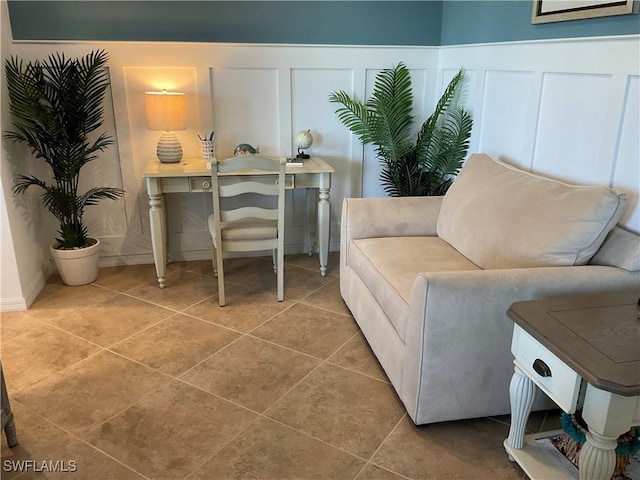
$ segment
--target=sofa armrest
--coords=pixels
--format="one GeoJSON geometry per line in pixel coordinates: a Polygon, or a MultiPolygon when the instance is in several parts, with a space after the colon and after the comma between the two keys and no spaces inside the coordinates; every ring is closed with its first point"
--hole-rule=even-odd
{"type": "Polygon", "coordinates": [[[341,234],[345,235],[349,241],[353,239],[362,238],[398,236],[435,236],[438,216],[443,197],[394,197],[390,198],[344,198],[342,213],[342,225],[341,234]]]}
{"type": "Polygon", "coordinates": [[[510,350],[513,322],[505,313],[512,302],[539,299],[568,294],[583,294],[640,288],[640,272],[629,272],[619,268],[602,266],[570,266],[427,273],[418,274],[412,289],[410,309],[406,332],[407,346],[406,364],[403,380],[403,398],[421,399],[421,404],[406,406],[415,410],[417,418],[430,422],[447,419],[457,395],[461,397],[472,395],[479,410],[488,411],[487,402],[495,402],[495,395],[488,394],[493,390],[504,389],[504,407],[508,409],[508,383],[513,372],[512,357],[510,350]],[[423,389],[428,389],[428,395],[417,395],[423,389]]]}
{"type": "Polygon", "coordinates": [[[358,198],[345,198],[342,206],[340,251],[343,265],[348,255],[348,247],[352,239],[365,238],[405,236],[435,236],[438,216],[443,196],[431,196],[429,197],[358,198]]]}

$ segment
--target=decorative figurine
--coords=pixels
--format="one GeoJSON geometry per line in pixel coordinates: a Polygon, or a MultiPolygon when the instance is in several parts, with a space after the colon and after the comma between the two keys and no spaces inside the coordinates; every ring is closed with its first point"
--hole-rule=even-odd
{"type": "Polygon", "coordinates": [[[249,144],[245,143],[240,143],[242,144],[237,145],[234,150],[234,156],[244,155],[249,154],[256,155],[254,154],[259,154],[259,148],[255,148],[249,144]]]}

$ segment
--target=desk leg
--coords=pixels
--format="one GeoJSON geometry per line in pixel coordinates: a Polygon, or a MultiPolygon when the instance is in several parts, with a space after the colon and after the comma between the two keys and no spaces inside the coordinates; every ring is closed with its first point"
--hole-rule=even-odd
{"type": "Polygon", "coordinates": [[[316,205],[317,199],[316,188],[306,188],[306,227],[305,232],[306,238],[305,238],[307,254],[311,257],[314,251],[314,237],[317,236],[317,227],[313,227],[317,224],[317,209],[316,205]]]}
{"type": "Polygon", "coordinates": [[[325,276],[327,272],[330,232],[330,205],[329,201],[330,197],[330,192],[329,187],[323,188],[322,186],[319,190],[318,215],[318,232],[319,254],[320,272],[322,276],[325,276]]]}
{"type": "MultiPolygon", "coordinates": [[[[524,438],[526,425],[533,403],[535,396],[535,384],[516,364],[510,384],[511,419],[510,426],[509,435],[507,439],[507,443],[511,448],[522,449],[524,445],[524,438]]],[[[510,461],[514,461],[510,454],[510,461]]]]}
{"type": "Polygon", "coordinates": [[[579,463],[580,480],[609,480],[613,474],[616,460],[615,449],[617,445],[617,438],[622,434],[627,432],[632,424],[637,398],[620,396],[588,385],[582,414],[589,430],[586,435],[586,441],[580,450],[579,463]]]}
{"type": "Polygon", "coordinates": [[[166,263],[167,256],[166,249],[166,225],[164,207],[164,199],[162,194],[149,194],[149,199],[150,211],[149,209],[152,246],[158,281],[159,287],[164,289],[165,285],[166,263]]]}

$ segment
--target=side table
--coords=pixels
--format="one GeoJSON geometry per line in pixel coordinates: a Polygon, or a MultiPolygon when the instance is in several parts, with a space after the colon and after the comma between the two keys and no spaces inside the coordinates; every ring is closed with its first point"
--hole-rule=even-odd
{"type": "Polygon", "coordinates": [[[511,412],[511,427],[504,445],[510,459],[517,462],[531,479],[567,478],[536,445],[535,439],[546,434],[524,436],[525,428],[537,388],[546,394],[565,412],[573,414],[578,406],[583,406],[582,416],[588,426],[585,443],[581,448],[579,462],[580,480],[610,480],[615,466],[615,451],[618,436],[628,431],[631,426],[640,425],[640,321],[637,317],[638,290],[628,290],[615,293],[586,296],[570,296],[538,301],[515,302],[506,313],[515,323],[512,344],[515,369],[510,386],[511,412]]]}

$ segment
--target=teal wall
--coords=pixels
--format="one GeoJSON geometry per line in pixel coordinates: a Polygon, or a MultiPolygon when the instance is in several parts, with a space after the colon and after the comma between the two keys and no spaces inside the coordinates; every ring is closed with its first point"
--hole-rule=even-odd
{"type": "Polygon", "coordinates": [[[640,18],[637,14],[606,17],[533,25],[531,24],[532,0],[503,0],[501,1],[444,1],[441,40],[439,45],[450,45],[561,38],[600,36],[634,34],[640,33],[640,18]]]}
{"type": "Polygon", "coordinates": [[[408,45],[431,46],[555,38],[640,34],[640,18],[638,14],[537,25],[530,24],[532,0],[418,1],[147,1],[36,1],[10,0],[8,4],[13,35],[16,40],[172,41],[201,42],[321,44],[336,45],[408,45]]]}
{"type": "Polygon", "coordinates": [[[442,1],[416,1],[219,1],[22,1],[8,1],[13,37],[17,40],[99,40],[269,43],[368,45],[438,45],[440,37],[442,10],[442,1]]]}

